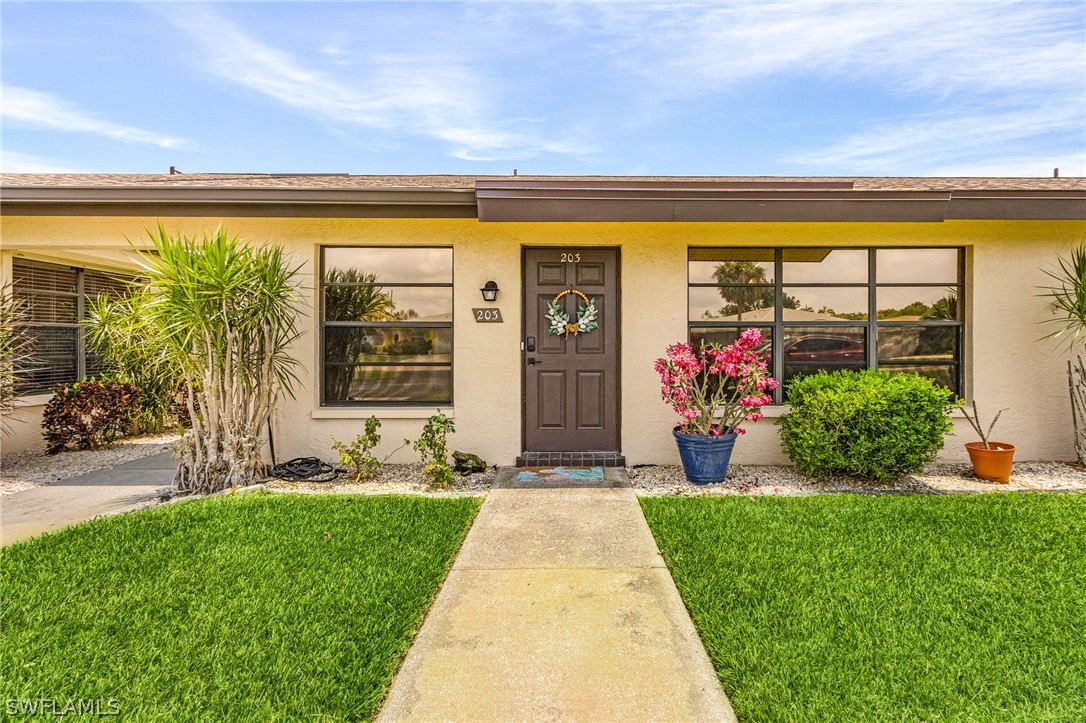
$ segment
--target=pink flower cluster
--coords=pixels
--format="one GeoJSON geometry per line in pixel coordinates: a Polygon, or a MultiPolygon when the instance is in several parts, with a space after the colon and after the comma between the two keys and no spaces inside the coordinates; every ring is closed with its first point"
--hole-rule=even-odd
{"type": "Polygon", "coordinates": [[[763,343],[759,329],[744,330],[735,343],[725,346],[703,343],[696,351],[689,343],[680,343],[669,346],[665,357],[656,360],[655,368],[661,378],[661,396],[681,418],[679,428],[683,433],[719,436],[733,432],[741,434],[746,431],[737,426],[744,420],[757,421],[763,418],[761,407],[772,402],[772,392],[778,383],[770,376],[762,353],[757,350],[763,343]]]}

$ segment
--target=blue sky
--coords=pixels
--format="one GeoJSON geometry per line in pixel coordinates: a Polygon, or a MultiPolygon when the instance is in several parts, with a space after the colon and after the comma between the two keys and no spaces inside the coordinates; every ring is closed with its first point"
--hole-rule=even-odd
{"type": "Polygon", "coordinates": [[[5,171],[165,172],[171,164],[186,172],[314,172],[520,174],[812,175],[1052,175],[1086,175],[1086,2],[1010,2],[476,3],[25,3],[2,3],[2,158],[5,171]]]}

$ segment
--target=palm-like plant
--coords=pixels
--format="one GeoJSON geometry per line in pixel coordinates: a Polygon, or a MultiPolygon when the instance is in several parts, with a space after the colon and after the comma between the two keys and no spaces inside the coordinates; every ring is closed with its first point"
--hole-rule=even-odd
{"type": "MultiPolygon", "coordinates": [[[[1052,280],[1052,285],[1042,287],[1043,296],[1050,300],[1055,316],[1045,321],[1059,326],[1044,338],[1066,339],[1070,351],[1080,348],[1086,340],[1086,245],[1080,245],[1072,249],[1068,258],[1059,257],[1056,270],[1043,270],[1052,280]]],[[[1086,366],[1081,355],[1077,355],[1074,361],[1068,360],[1068,381],[1072,404],[1072,415],[1076,452],[1081,463],[1086,464],[1086,366]]]]}
{"type": "Polygon", "coordinates": [[[1058,267],[1054,270],[1043,270],[1053,280],[1053,285],[1041,287],[1043,291],[1042,296],[1049,298],[1056,316],[1045,321],[1059,326],[1044,338],[1065,338],[1071,348],[1086,340],[1086,245],[1081,245],[1071,250],[1069,258],[1058,258],[1058,267]]]}
{"type": "Polygon", "coordinates": [[[177,487],[202,494],[253,482],[263,474],[262,434],[280,394],[291,393],[296,363],[288,351],[298,336],[296,292],[292,278],[296,270],[287,267],[280,247],[252,248],[220,228],[198,240],[168,234],[161,225],[149,235],[158,254],[141,257],[150,286],[145,315],[160,339],[161,350],[183,377],[192,426],[178,443],[179,466],[177,487]]]}
{"type": "Polygon", "coordinates": [[[104,295],[90,300],[84,325],[87,343],[103,360],[120,381],[131,383],[139,390],[139,409],[135,421],[138,431],[148,433],[162,432],[174,408],[178,392],[182,386],[183,371],[177,358],[161,341],[160,330],[149,312],[153,295],[144,278],[133,284],[128,294],[112,301],[104,295]]]}
{"type": "Polygon", "coordinates": [[[27,333],[27,314],[24,302],[14,296],[10,287],[0,288],[0,429],[8,433],[11,429],[9,422],[15,407],[15,400],[18,394],[18,384],[21,379],[20,369],[31,357],[31,347],[30,338],[27,333]]]}

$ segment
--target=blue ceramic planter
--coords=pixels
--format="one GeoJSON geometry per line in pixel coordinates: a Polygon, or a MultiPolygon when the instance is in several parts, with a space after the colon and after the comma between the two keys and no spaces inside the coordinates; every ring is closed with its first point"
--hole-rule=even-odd
{"type": "Polygon", "coordinates": [[[722,482],[726,476],[735,441],[738,435],[734,433],[717,436],[690,434],[681,433],[677,426],[673,431],[686,477],[691,482],[697,484],[708,484],[722,482]]]}

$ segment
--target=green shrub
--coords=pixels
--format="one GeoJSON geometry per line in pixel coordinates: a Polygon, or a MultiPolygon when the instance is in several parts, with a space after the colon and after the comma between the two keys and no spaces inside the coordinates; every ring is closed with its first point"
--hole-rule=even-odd
{"type": "Polygon", "coordinates": [[[48,454],[56,454],[71,445],[81,449],[96,449],[109,445],[129,431],[138,408],[140,392],[131,384],[115,381],[90,378],[70,385],[57,385],[53,390],[53,395],[44,409],[42,425],[48,454]]]}
{"type": "Polygon", "coordinates": [[[920,471],[924,464],[932,460],[944,444],[944,435],[953,429],[948,416],[957,403],[952,392],[919,375],[847,370],[830,373],[823,372],[795,380],[788,387],[788,398],[793,410],[779,420],[783,447],[799,471],[814,476],[841,474],[884,480],[900,474],[920,471]]]}
{"type": "Polygon", "coordinates": [[[378,430],[381,425],[381,421],[372,415],[365,421],[365,433],[358,435],[352,442],[341,442],[333,437],[332,448],[338,453],[341,464],[350,470],[353,482],[360,482],[375,475],[382,468],[382,462],[373,455],[372,451],[380,442],[381,436],[378,430]]]}
{"type": "MultiPolygon", "coordinates": [[[[424,465],[424,472],[431,480],[431,485],[435,487],[448,487],[454,479],[453,471],[448,461],[447,452],[447,434],[455,432],[454,422],[440,411],[428,418],[420,438],[411,445],[420,454],[421,460],[424,465]]],[[[409,439],[404,443],[410,443],[409,439]]]]}
{"type": "Polygon", "coordinates": [[[141,433],[159,433],[170,427],[171,418],[176,419],[182,427],[192,426],[184,400],[183,370],[177,359],[168,353],[161,331],[151,320],[152,291],[146,286],[133,282],[125,296],[114,299],[101,295],[88,302],[88,318],[83,322],[88,346],[108,368],[111,377],[132,384],[140,391],[139,406],[133,419],[135,431],[141,433]]]}

